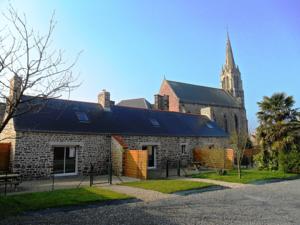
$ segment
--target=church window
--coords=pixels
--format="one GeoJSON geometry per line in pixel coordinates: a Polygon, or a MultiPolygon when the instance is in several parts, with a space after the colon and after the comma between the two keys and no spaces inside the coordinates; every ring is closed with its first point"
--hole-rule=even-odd
{"type": "Polygon", "coordinates": [[[228,122],[226,114],[224,114],[224,129],[227,133],[228,131],[228,122]]]}
{"type": "Polygon", "coordinates": [[[239,127],[239,123],[237,115],[235,113],[234,119],[235,117],[235,128],[238,133],[239,127]]]}

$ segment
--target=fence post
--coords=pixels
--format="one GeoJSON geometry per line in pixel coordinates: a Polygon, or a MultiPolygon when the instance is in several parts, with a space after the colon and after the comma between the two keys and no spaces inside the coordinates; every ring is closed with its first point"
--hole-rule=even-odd
{"type": "Polygon", "coordinates": [[[89,171],[90,175],[90,188],[93,184],[93,172],[94,174],[93,170],[94,170],[92,163],[90,167],[90,173],[89,171]]]}
{"type": "Polygon", "coordinates": [[[178,176],[182,175],[180,174],[181,166],[181,161],[179,158],[177,166],[177,176],[178,176]]]}
{"type": "Polygon", "coordinates": [[[4,194],[6,197],[7,191],[7,171],[5,174],[5,187],[4,194]]]}
{"type": "Polygon", "coordinates": [[[166,160],[166,178],[170,177],[169,176],[169,162],[170,161],[166,160]]]}
{"type": "Polygon", "coordinates": [[[108,165],[108,181],[111,186],[112,183],[112,162],[109,162],[108,165]]]}
{"type": "Polygon", "coordinates": [[[52,191],[54,191],[55,177],[55,173],[53,171],[52,173],[52,191]]]}

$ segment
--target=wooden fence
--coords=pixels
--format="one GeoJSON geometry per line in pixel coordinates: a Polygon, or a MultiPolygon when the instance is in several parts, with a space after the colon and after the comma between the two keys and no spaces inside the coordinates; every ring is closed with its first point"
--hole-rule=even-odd
{"type": "Polygon", "coordinates": [[[125,176],[137,178],[142,179],[147,179],[148,157],[148,151],[144,150],[125,150],[123,154],[124,154],[123,163],[123,172],[125,176]]]}
{"type": "Polygon", "coordinates": [[[11,144],[9,143],[0,143],[0,171],[7,171],[9,170],[10,154],[11,144]]]}
{"type": "Polygon", "coordinates": [[[234,151],[231,149],[194,149],[193,156],[194,154],[194,161],[199,162],[204,166],[210,168],[219,168],[232,169],[234,164],[234,151]]]}

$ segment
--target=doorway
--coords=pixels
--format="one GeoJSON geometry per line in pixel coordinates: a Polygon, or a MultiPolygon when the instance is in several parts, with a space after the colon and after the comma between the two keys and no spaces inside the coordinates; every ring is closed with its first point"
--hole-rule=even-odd
{"type": "Polygon", "coordinates": [[[75,146],[62,146],[58,147],[54,147],[54,152],[53,169],[53,173],[56,175],[76,175],[77,173],[77,151],[75,146]]]}
{"type": "Polygon", "coordinates": [[[142,150],[147,150],[148,152],[148,169],[155,169],[157,165],[156,158],[157,150],[158,146],[156,145],[144,145],[143,147],[142,145],[142,150]]]}

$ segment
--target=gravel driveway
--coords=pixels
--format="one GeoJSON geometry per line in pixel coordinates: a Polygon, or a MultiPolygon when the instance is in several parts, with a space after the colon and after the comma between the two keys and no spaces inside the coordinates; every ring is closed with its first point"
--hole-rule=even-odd
{"type": "Polygon", "coordinates": [[[269,225],[300,225],[300,180],[289,181],[248,187],[237,189],[230,189],[191,195],[186,197],[180,196],[169,199],[164,199],[151,202],[130,203],[121,205],[107,206],[81,209],[64,212],[43,212],[16,218],[11,218],[0,222],[5,225],[14,224],[78,224],[82,225],[86,224],[90,225],[97,224],[132,224],[141,225],[145,224],[149,225],[154,224],[192,224],[221,225],[225,224],[254,225],[268,224],[269,225]]]}

